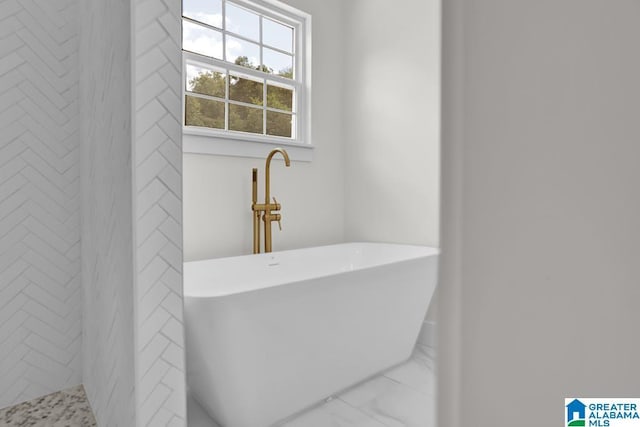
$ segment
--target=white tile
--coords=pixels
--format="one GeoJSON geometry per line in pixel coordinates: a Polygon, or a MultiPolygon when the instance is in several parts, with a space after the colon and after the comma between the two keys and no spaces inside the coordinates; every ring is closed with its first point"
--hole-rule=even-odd
{"type": "Polygon", "coordinates": [[[168,268],[169,268],[165,261],[158,257],[156,257],[146,266],[141,270],[138,277],[139,295],[145,295],[165,273],[168,268]]]}
{"type": "MultiPolygon", "coordinates": [[[[143,347],[138,356],[141,369],[140,373],[145,377],[149,371],[157,360],[156,354],[162,353],[171,345],[171,341],[161,334],[157,334],[152,337],[152,340],[143,347]]],[[[163,313],[154,312],[154,315],[158,314],[159,315],[163,313]]],[[[152,377],[157,378],[157,372],[152,377]]]]}
{"type": "Polygon", "coordinates": [[[435,350],[428,347],[418,346],[409,361],[368,381],[353,387],[332,400],[283,423],[280,427],[335,427],[350,426],[377,427],[381,426],[392,427],[435,427],[435,350]]]}
{"type": "MultiPolygon", "coordinates": [[[[172,367],[168,373],[162,378],[162,384],[163,384],[172,389],[172,393],[163,404],[163,408],[174,414],[179,414],[177,413],[186,414],[186,388],[184,384],[184,372],[180,369],[172,367]]],[[[183,422],[182,427],[186,427],[186,423],[183,422]]]]}
{"type": "Polygon", "coordinates": [[[156,309],[152,314],[152,315],[145,319],[140,329],[140,342],[141,348],[146,347],[148,343],[152,340],[157,332],[161,330],[163,326],[170,320],[171,316],[166,310],[162,309],[156,309]]]}
{"type": "Polygon", "coordinates": [[[177,416],[174,416],[171,420],[167,425],[167,427],[185,427],[186,425],[186,423],[184,419],[177,416]]]}
{"type": "Polygon", "coordinates": [[[159,284],[154,287],[150,289],[146,294],[142,296],[143,303],[142,303],[140,308],[139,319],[146,320],[162,302],[168,295],[172,293],[167,287],[161,284],[159,284]]]}
{"type": "Polygon", "coordinates": [[[170,412],[164,407],[164,403],[171,394],[171,389],[160,383],[155,388],[152,393],[148,395],[148,398],[142,404],[139,408],[140,411],[144,411],[145,414],[150,414],[149,418],[153,417],[156,414],[160,411],[166,411],[169,415],[166,420],[166,422],[170,420],[172,416],[170,412]]]}
{"type": "MultiPolygon", "coordinates": [[[[171,367],[168,363],[161,359],[155,359],[153,363],[150,368],[146,371],[141,380],[138,384],[140,395],[146,397],[151,395],[156,387],[158,386],[157,381],[169,372],[171,367]]],[[[167,420],[171,418],[170,416],[167,420]]]]}
{"type": "Polygon", "coordinates": [[[153,260],[169,241],[164,235],[154,230],[150,237],[140,244],[138,250],[138,265],[144,268],[146,266],[153,260]]]}
{"type": "Polygon", "coordinates": [[[278,427],[384,427],[384,425],[370,416],[338,399],[334,399],[302,414],[297,417],[282,424],[278,424],[278,427]]]}
{"type": "Polygon", "coordinates": [[[168,410],[164,408],[160,408],[151,419],[151,425],[156,426],[165,426],[169,423],[173,416],[173,414],[168,410]]]}
{"type": "Polygon", "coordinates": [[[174,343],[171,343],[162,354],[162,359],[173,366],[176,367],[182,366],[184,363],[185,353],[184,348],[180,347],[174,343]]]}
{"type": "Polygon", "coordinates": [[[435,396],[436,390],[436,379],[435,372],[430,368],[425,366],[424,362],[415,359],[411,359],[402,365],[388,371],[384,373],[384,376],[409,387],[426,395],[435,396]]]}
{"type": "Polygon", "coordinates": [[[167,219],[168,215],[159,205],[154,205],[140,220],[137,232],[138,240],[138,244],[140,244],[148,239],[151,234],[159,227],[163,224],[163,222],[167,219]]]}
{"type": "Polygon", "coordinates": [[[389,427],[435,427],[435,397],[423,394],[409,387],[383,376],[380,376],[342,394],[339,398],[348,404],[362,411],[389,427]]]}

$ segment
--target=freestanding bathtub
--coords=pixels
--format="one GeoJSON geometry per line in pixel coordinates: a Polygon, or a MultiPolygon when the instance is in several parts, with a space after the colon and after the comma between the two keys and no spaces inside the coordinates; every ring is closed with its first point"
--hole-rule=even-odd
{"type": "Polygon", "coordinates": [[[267,427],[379,372],[402,362],[410,357],[434,290],[437,278],[437,249],[417,246],[370,243],[349,243],[329,246],[184,263],[184,280],[186,333],[187,380],[191,394],[221,427],[267,427]]]}

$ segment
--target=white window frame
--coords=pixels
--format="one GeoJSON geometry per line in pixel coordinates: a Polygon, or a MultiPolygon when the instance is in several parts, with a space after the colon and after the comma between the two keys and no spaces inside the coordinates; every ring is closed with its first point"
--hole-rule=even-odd
{"type": "MultiPolygon", "coordinates": [[[[295,117],[294,134],[292,138],[192,126],[185,126],[185,97],[187,93],[185,85],[187,61],[199,63],[239,74],[248,74],[247,69],[236,64],[186,51],[182,51],[182,99],[183,153],[189,153],[264,158],[274,147],[282,147],[286,149],[291,159],[301,161],[312,161],[314,147],[311,141],[311,15],[276,0],[230,0],[234,3],[262,15],[284,23],[294,28],[294,80],[274,75],[267,75],[267,79],[276,83],[280,82],[295,87],[294,104],[295,117]]],[[[223,18],[223,27],[227,26],[223,18]]]]}

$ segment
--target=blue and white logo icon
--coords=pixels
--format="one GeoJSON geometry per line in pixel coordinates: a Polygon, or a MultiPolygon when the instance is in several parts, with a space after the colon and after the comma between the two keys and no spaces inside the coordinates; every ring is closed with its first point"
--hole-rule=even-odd
{"type": "Polygon", "coordinates": [[[579,400],[575,399],[566,405],[567,411],[567,427],[581,426],[585,426],[585,415],[586,405],[579,400]]]}

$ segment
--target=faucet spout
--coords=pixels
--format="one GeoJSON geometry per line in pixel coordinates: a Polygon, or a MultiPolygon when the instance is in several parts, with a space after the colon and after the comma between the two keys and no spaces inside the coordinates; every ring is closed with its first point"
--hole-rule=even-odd
{"type": "Polygon", "coordinates": [[[271,197],[270,196],[270,169],[271,161],[274,156],[279,153],[283,156],[285,163],[285,167],[290,167],[290,160],[288,154],[284,149],[280,148],[276,148],[270,152],[266,160],[265,173],[265,203],[267,206],[270,202],[271,197]]]}
{"type": "Polygon", "coordinates": [[[274,202],[271,204],[270,188],[270,166],[272,158],[279,153],[283,156],[286,166],[290,167],[290,160],[287,152],[281,148],[276,148],[270,152],[266,160],[265,173],[265,202],[262,208],[264,213],[263,217],[265,229],[265,252],[272,252],[272,236],[271,223],[276,220],[280,226],[281,215],[278,212],[281,207],[274,197],[274,202]]]}

